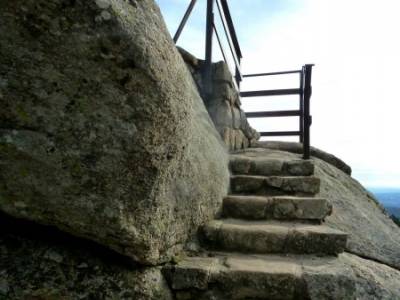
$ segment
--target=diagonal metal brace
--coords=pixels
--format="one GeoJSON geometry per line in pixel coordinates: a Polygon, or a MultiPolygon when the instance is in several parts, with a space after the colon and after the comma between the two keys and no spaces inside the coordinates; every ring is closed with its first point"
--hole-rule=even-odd
{"type": "Polygon", "coordinates": [[[186,24],[189,17],[195,5],[197,0],[192,0],[189,5],[181,22],[178,28],[176,33],[175,34],[173,39],[176,44],[181,34],[183,29],[186,24]]]}

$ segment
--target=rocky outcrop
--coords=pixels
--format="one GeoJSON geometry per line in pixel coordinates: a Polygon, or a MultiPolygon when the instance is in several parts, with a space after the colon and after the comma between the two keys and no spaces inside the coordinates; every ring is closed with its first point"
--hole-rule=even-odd
{"type": "Polygon", "coordinates": [[[241,108],[241,104],[239,94],[235,85],[233,77],[227,64],[223,61],[212,64],[212,91],[211,95],[206,96],[202,75],[204,68],[204,61],[197,59],[185,50],[181,48],[178,48],[181,54],[193,76],[197,84],[199,90],[202,95],[208,111],[215,125],[223,140],[230,150],[235,150],[248,148],[250,144],[255,142],[260,138],[260,134],[254,129],[249,124],[244,111],[241,108]]]}
{"type": "Polygon", "coordinates": [[[195,232],[198,226],[213,217],[217,212],[228,186],[227,154],[218,134],[209,117],[193,80],[166,29],[158,8],[153,1],[95,0],[17,0],[0,2],[0,180],[0,209],[10,215],[57,227],[74,235],[95,241],[143,264],[154,264],[169,260],[195,232]]]}
{"type": "MultiPolygon", "coordinates": [[[[103,299],[172,300],[174,296],[158,267],[138,268],[125,258],[86,241],[67,236],[55,230],[29,223],[22,227],[20,221],[2,216],[0,231],[0,299],[103,299]]],[[[239,255],[230,258],[221,254],[217,257],[194,258],[186,260],[186,265],[182,262],[172,278],[171,287],[180,291],[175,294],[183,298],[189,294],[184,287],[195,286],[191,293],[197,295],[205,293],[205,298],[198,297],[194,299],[211,299],[212,294],[227,299],[234,299],[243,293],[240,283],[247,279],[248,286],[255,289],[247,289],[246,293],[261,297],[277,295],[273,292],[284,290],[288,300],[294,294],[296,285],[311,292],[311,299],[353,299],[357,295],[359,299],[373,300],[378,299],[389,300],[396,299],[400,293],[400,272],[384,265],[349,254],[341,254],[338,261],[331,258],[316,260],[306,256],[300,257],[273,257],[269,259],[261,255],[254,255],[250,258],[239,255]],[[216,284],[220,281],[224,281],[228,284],[223,291],[218,291],[216,284]],[[187,276],[196,270],[197,277],[187,276]]]]}
{"type": "Polygon", "coordinates": [[[18,220],[0,214],[0,299],[38,299],[49,300],[104,299],[173,300],[172,294],[159,267],[140,267],[132,263],[130,259],[89,241],[71,236],[52,228],[18,220]]]}
{"type": "Polygon", "coordinates": [[[322,179],[319,197],[325,197],[334,207],[333,213],[327,220],[327,224],[344,231],[350,234],[347,247],[348,251],[357,255],[384,263],[400,270],[400,229],[385,212],[373,195],[369,192],[358,182],[346,174],[335,167],[316,158],[316,174],[322,179]]]}

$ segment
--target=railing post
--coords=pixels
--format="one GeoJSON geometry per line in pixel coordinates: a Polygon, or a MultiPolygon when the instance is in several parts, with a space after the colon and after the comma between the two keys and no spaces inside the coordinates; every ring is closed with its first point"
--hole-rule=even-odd
{"type": "MultiPolygon", "coordinates": [[[[241,79],[240,72],[237,66],[235,69],[235,79],[237,84],[238,90],[239,93],[240,91],[240,87],[241,79]]],[[[238,56],[239,68],[241,63],[241,58],[239,57],[238,56]]]]}
{"type": "Polygon", "coordinates": [[[207,0],[207,8],[206,31],[206,37],[205,60],[205,66],[203,75],[203,79],[205,91],[205,96],[208,102],[212,91],[212,51],[213,35],[214,13],[214,0],[207,0]]]}
{"type": "Polygon", "coordinates": [[[310,114],[310,98],[312,93],[311,80],[312,74],[312,70],[313,64],[308,64],[303,67],[304,73],[304,87],[303,91],[304,97],[303,96],[304,102],[304,129],[303,152],[303,159],[310,159],[310,128],[312,121],[310,114]]]}
{"type": "Polygon", "coordinates": [[[300,133],[299,138],[299,142],[302,143],[304,142],[304,68],[303,66],[302,70],[299,75],[300,79],[299,78],[300,82],[299,90],[300,88],[299,101],[299,109],[300,113],[299,120],[299,131],[300,133]]]}

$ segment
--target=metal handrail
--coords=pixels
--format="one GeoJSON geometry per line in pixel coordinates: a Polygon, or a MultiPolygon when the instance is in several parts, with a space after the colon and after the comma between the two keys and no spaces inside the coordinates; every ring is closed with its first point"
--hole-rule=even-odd
{"type": "Polygon", "coordinates": [[[292,95],[295,95],[300,93],[302,89],[298,88],[296,89],[284,89],[268,90],[248,91],[241,92],[240,95],[242,97],[252,97],[271,96],[292,95]]]}
{"type": "MultiPolygon", "coordinates": [[[[218,43],[219,44],[222,55],[225,62],[227,62],[227,55],[226,53],[220,37],[220,36],[216,27],[214,23],[213,25],[213,29],[218,43]]],[[[238,91],[240,88],[240,86],[237,80],[236,80],[233,81],[233,82],[238,91]]],[[[240,70],[236,69],[239,74],[240,74],[240,70]]]]}
{"type": "Polygon", "coordinates": [[[236,53],[240,60],[242,58],[242,54],[238,40],[236,32],[232,19],[230,12],[229,6],[228,5],[227,0],[220,0],[221,2],[222,8],[224,12],[224,14],[226,18],[232,40],[233,41],[236,53]]]}
{"type": "MultiPolygon", "coordinates": [[[[293,74],[300,74],[300,83],[299,88],[286,89],[248,91],[240,92],[241,97],[280,96],[283,95],[299,95],[299,110],[273,111],[250,112],[246,114],[248,118],[279,117],[289,117],[294,116],[299,117],[299,131],[290,131],[260,132],[261,136],[299,136],[300,143],[303,143],[303,157],[307,160],[310,156],[310,128],[312,120],[310,113],[311,81],[312,69],[313,65],[309,64],[303,66],[301,70],[295,70],[265,73],[245,74],[241,74],[241,62],[242,54],[230,12],[227,0],[207,0],[207,6],[205,61],[203,72],[204,91],[207,102],[212,93],[212,65],[213,33],[215,35],[224,59],[227,64],[228,57],[223,45],[221,38],[214,21],[214,4],[216,3],[217,8],[227,42],[231,52],[235,66],[235,80],[233,81],[239,91],[240,91],[240,83],[244,78],[293,74]]],[[[191,0],[183,18],[174,37],[175,44],[177,42],[188,19],[197,1],[198,0],[191,0]]]]}
{"type": "Polygon", "coordinates": [[[225,62],[227,61],[227,56],[225,51],[220,37],[217,29],[215,25],[216,24],[213,24],[213,28],[218,42],[220,47],[221,52],[225,62]]]}
{"type": "Polygon", "coordinates": [[[274,75],[281,75],[290,74],[299,73],[299,74],[303,71],[301,70],[295,70],[291,71],[285,71],[275,72],[263,73],[247,74],[243,75],[244,78],[253,77],[269,76],[274,75]]]}
{"type": "Polygon", "coordinates": [[[282,111],[263,111],[251,112],[247,112],[246,115],[249,118],[255,118],[274,117],[281,117],[296,116],[300,116],[301,114],[301,110],[284,110],[282,111]]]}
{"type": "MultiPolygon", "coordinates": [[[[229,9],[225,0],[215,0],[218,10],[221,21],[225,34],[235,65],[236,80],[238,84],[242,79],[240,61],[242,57],[240,48],[237,39],[236,33],[230,15],[229,9]],[[224,7],[222,3],[226,3],[224,7]],[[230,22],[227,22],[229,18],[230,22]],[[220,1],[221,1],[221,5],[220,6],[220,1]]],[[[227,63],[226,59],[223,60],[227,63]]],[[[222,45],[221,50],[222,52],[222,45]]]]}

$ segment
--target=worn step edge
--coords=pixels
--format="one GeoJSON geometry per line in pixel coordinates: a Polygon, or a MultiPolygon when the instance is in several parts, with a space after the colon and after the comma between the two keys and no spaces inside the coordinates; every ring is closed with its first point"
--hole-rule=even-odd
{"type": "Polygon", "coordinates": [[[230,163],[229,163],[232,173],[237,174],[242,174],[270,176],[282,175],[293,176],[309,176],[314,174],[314,163],[310,160],[292,159],[294,160],[286,160],[274,158],[255,158],[247,157],[243,155],[231,155],[230,158],[230,163]]]}
{"type": "Polygon", "coordinates": [[[215,285],[220,284],[226,291],[226,286],[241,291],[242,296],[262,296],[274,299],[278,295],[284,290],[288,295],[294,296],[304,289],[304,285],[301,278],[302,270],[301,265],[284,257],[277,257],[269,260],[240,255],[230,254],[226,255],[219,255],[215,257],[194,257],[188,258],[174,266],[167,266],[164,270],[168,281],[173,290],[182,290],[194,288],[200,290],[207,290],[210,284],[215,285]],[[242,281],[246,281],[246,286],[241,286],[242,281]]]}
{"type": "Polygon", "coordinates": [[[231,178],[231,188],[233,193],[254,193],[267,196],[282,195],[304,195],[304,196],[317,194],[319,192],[320,184],[320,178],[313,176],[263,176],[241,175],[233,175],[231,178]]]}
{"type": "Polygon", "coordinates": [[[347,241],[347,234],[323,225],[314,225],[290,222],[256,221],[248,221],[233,219],[214,220],[204,226],[201,230],[206,247],[213,249],[234,251],[238,251],[244,253],[279,253],[308,254],[336,255],[344,251],[347,241]]]}
{"type": "Polygon", "coordinates": [[[332,212],[332,207],[326,199],[321,198],[301,197],[279,196],[272,197],[252,196],[230,195],[223,199],[223,217],[240,218],[244,219],[263,220],[273,219],[280,220],[322,220],[332,212]]]}
{"type": "Polygon", "coordinates": [[[307,281],[324,280],[335,277],[335,281],[339,284],[349,280],[350,272],[342,262],[335,257],[319,257],[307,255],[292,255],[288,256],[272,255],[248,255],[221,252],[210,254],[214,257],[189,257],[175,265],[168,265],[164,267],[163,271],[172,289],[176,291],[190,291],[195,289],[195,294],[203,290],[206,294],[212,288],[225,292],[228,297],[232,295],[236,299],[307,299],[308,289],[316,287],[307,284],[307,281]]]}

